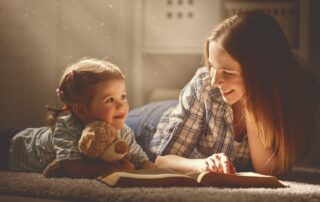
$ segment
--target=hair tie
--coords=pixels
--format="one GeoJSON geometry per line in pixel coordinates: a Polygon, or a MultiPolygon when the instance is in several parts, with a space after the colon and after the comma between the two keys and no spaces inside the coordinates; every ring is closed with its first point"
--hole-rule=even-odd
{"type": "Polygon", "coordinates": [[[64,94],[64,92],[58,88],[57,87],[56,92],[57,96],[60,97],[64,94]]]}
{"type": "Polygon", "coordinates": [[[72,78],[75,76],[76,72],[75,70],[71,70],[68,74],[70,78],[74,79],[72,78]]]}
{"type": "Polygon", "coordinates": [[[69,111],[69,108],[67,104],[64,104],[63,108],[61,109],[66,112],[67,111],[69,111]]]}

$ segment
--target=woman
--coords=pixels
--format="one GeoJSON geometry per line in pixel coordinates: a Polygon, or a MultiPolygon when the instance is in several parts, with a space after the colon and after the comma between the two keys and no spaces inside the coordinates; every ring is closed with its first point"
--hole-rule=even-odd
{"type": "Polygon", "coordinates": [[[191,81],[185,86],[180,95],[178,103],[168,102],[148,105],[129,113],[127,124],[135,130],[138,141],[144,140],[143,147],[148,152],[157,155],[155,162],[158,167],[169,168],[183,172],[209,171],[229,173],[234,173],[234,165],[237,170],[252,169],[260,174],[283,175],[298,161],[304,157],[316,132],[317,114],[319,110],[319,84],[310,70],[301,66],[291,51],[288,41],[280,27],[272,17],[260,11],[251,11],[242,13],[228,18],[218,25],[206,42],[204,56],[206,67],[199,69],[191,81]],[[142,130],[146,126],[150,129],[148,134],[142,130]]]}

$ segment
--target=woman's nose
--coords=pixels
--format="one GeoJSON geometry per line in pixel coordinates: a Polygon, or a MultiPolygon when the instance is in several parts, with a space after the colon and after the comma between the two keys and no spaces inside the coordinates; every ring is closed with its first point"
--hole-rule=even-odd
{"type": "Polygon", "coordinates": [[[222,80],[221,79],[218,73],[212,68],[210,72],[211,80],[211,85],[215,87],[219,86],[220,85],[222,80]]]}
{"type": "Polygon", "coordinates": [[[219,87],[222,86],[222,85],[224,81],[221,74],[217,73],[215,73],[215,74],[211,81],[211,85],[215,87],[219,87]]]}
{"type": "Polygon", "coordinates": [[[215,76],[215,78],[213,78],[213,86],[216,87],[220,86],[222,82],[223,81],[219,78],[221,77],[215,76]]]}

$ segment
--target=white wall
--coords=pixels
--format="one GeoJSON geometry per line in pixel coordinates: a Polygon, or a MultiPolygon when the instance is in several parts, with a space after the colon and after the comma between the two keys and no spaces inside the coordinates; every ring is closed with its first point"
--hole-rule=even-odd
{"type": "MultiPolygon", "coordinates": [[[[131,1],[123,0],[57,0],[53,1],[31,0],[0,0],[0,89],[1,93],[0,100],[0,128],[7,127],[41,126],[45,117],[45,105],[56,101],[55,90],[60,76],[65,66],[84,57],[90,57],[105,58],[118,65],[129,76],[131,71],[132,33],[132,8],[131,1]]],[[[128,82],[132,82],[132,78],[128,77],[128,82]]]]}
{"type": "Polygon", "coordinates": [[[44,116],[44,107],[46,102],[53,98],[53,93],[49,92],[54,90],[56,58],[56,45],[55,41],[56,35],[56,12],[54,2],[48,1],[45,3],[38,3],[42,1],[35,1],[29,2],[21,0],[15,1],[4,1],[2,0],[0,4],[1,9],[0,26],[0,40],[2,45],[0,47],[0,89],[1,93],[0,102],[0,127],[33,125],[40,121],[44,116]]]}
{"type": "Polygon", "coordinates": [[[192,76],[196,68],[200,66],[201,56],[200,52],[196,54],[172,55],[163,53],[151,55],[140,54],[141,58],[140,81],[143,85],[141,89],[142,103],[135,102],[137,76],[134,68],[135,47],[142,45],[136,42],[141,36],[136,35],[136,21],[141,19],[137,19],[137,12],[141,11],[141,0],[57,0],[53,1],[33,0],[0,0],[0,88],[1,92],[0,101],[0,128],[7,127],[35,127],[43,125],[46,104],[57,102],[55,91],[59,78],[66,66],[84,57],[91,57],[104,58],[118,65],[126,75],[129,100],[130,105],[134,108],[146,103],[149,95],[154,88],[162,87],[181,89],[192,76]]]}
{"type": "Polygon", "coordinates": [[[143,11],[143,7],[138,6],[146,2],[142,0],[57,0],[53,1],[33,0],[0,0],[0,49],[0,88],[1,92],[0,101],[0,128],[11,127],[41,126],[45,117],[45,104],[57,102],[55,91],[59,78],[66,66],[84,57],[91,57],[104,58],[118,65],[126,75],[129,100],[132,109],[148,102],[148,97],[154,88],[170,88],[181,89],[192,76],[201,62],[201,52],[191,53],[167,54],[163,52],[155,54],[146,54],[142,51],[136,54],[137,47],[141,47],[141,32],[135,32],[143,27],[137,27],[136,21],[144,21],[141,18],[137,19],[137,13],[143,11]],[[134,66],[134,59],[139,54],[140,66],[134,66]],[[137,97],[137,91],[141,91],[141,97],[137,97]],[[139,80],[142,85],[137,89],[137,84],[139,80]],[[138,100],[143,102],[134,102],[138,100]]]}

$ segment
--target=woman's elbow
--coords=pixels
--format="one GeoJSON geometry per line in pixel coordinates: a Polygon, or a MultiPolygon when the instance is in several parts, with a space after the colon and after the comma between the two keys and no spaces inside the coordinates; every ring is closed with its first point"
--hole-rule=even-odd
{"type": "Polygon", "coordinates": [[[279,177],[285,176],[284,175],[288,172],[282,169],[280,169],[276,167],[272,167],[264,166],[266,167],[256,168],[255,167],[255,172],[263,175],[269,175],[279,177]]]}

